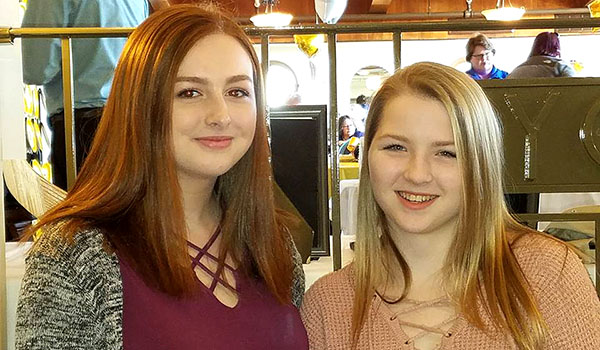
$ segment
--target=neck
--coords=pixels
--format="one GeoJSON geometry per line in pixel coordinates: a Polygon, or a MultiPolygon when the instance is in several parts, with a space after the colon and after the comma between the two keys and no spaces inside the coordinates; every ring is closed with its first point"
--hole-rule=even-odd
{"type": "Polygon", "coordinates": [[[492,68],[488,71],[486,73],[485,69],[484,71],[475,70],[476,73],[480,75],[483,79],[487,79],[490,76],[493,69],[493,65],[492,68]]]}
{"type": "Polygon", "coordinates": [[[181,189],[186,225],[188,229],[188,240],[197,245],[202,246],[212,234],[219,223],[221,214],[220,208],[214,193],[214,186],[217,179],[190,179],[180,175],[179,180],[181,189]]]}
{"type": "Polygon", "coordinates": [[[422,234],[405,233],[392,235],[394,241],[399,250],[405,258],[411,269],[415,268],[433,270],[440,270],[445,263],[445,259],[450,248],[454,235],[444,232],[434,232],[436,233],[422,234]]]}
{"type": "MultiPolygon", "coordinates": [[[[444,266],[446,265],[446,258],[450,249],[454,236],[451,232],[446,232],[420,233],[398,233],[390,232],[392,238],[400,252],[406,261],[411,272],[412,281],[412,285],[408,295],[409,298],[424,300],[433,299],[444,295],[443,281],[444,277],[442,274],[444,266]]],[[[395,288],[391,289],[393,294],[399,295],[399,291],[403,288],[403,283],[401,282],[395,288]]],[[[392,279],[396,281],[402,281],[401,273],[398,269],[398,274],[392,279]]]]}

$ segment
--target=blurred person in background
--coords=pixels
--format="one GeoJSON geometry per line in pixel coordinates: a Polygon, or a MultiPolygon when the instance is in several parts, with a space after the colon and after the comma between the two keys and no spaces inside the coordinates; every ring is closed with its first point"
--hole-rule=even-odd
{"type": "MultiPolygon", "coordinates": [[[[72,40],[72,69],[73,79],[75,139],[77,167],[80,168],[89,149],[109,94],[115,67],[127,38],[97,38],[78,38],[72,40]]],[[[59,38],[23,38],[22,43],[23,83],[42,86],[50,128],[52,132],[50,158],[52,166],[54,184],[65,190],[67,189],[65,130],[63,94],[61,43],[59,38]]],[[[150,8],[147,0],[29,0],[21,26],[24,27],[136,27],[148,16],[150,8]]],[[[165,1],[151,0],[162,5],[168,5],[165,1]]]]}
{"type": "Polygon", "coordinates": [[[561,52],[559,34],[554,32],[543,32],[538,34],[534,40],[531,51],[527,60],[518,66],[509,74],[508,78],[525,78],[548,77],[571,77],[575,76],[575,70],[568,64],[561,60],[561,52]]]}
{"type": "Polygon", "coordinates": [[[493,59],[496,51],[488,37],[483,34],[477,34],[469,39],[466,46],[466,61],[471,63],[471,69],[466,72],[470,77],[476,80],[497,79],[505,79],[508,73],[495,67],[493,63],[493,59]]]}
{"type": "Polygon", "coordinates": [[[353,120],[348,115],[344,115],[339,118],[338,123],[339,135],[338,142],[339,146],[352,137],[362,137],[363,133],[357,129],[353,120]]]}
{"type": "Polygon", "coordinates": [[[363,136],[363,132],[359,131],[356,127],[355,123],[352,118],[347,115],[344,115],[339,118],[338,123],[338,128],[339,136],[338,140],[339,152],[340,155],[354,154],[357,159],[359,157],[353,152],[357,149],[360,142],[360,138],[363,136]]]}

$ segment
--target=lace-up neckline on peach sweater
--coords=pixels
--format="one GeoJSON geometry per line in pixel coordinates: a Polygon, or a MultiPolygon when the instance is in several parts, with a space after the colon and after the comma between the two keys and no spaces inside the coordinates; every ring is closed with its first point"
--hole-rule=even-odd
{"type": "Polygon", "coordinates": [[[442,337],[447,337],[451,336],[450,329],[452,325],[458,318],[458,314],[453,313],[443,320],[432,325],[408,321],[413,318],[414,313],[426,310],[450,309],[454,309],[450,300],[445,296],[431,300],[421,301],[410,299],[404,299],[398,304],[403,304],[402,308],[396,312],[393,308],[396,304],[389,304],[384,302],[393,314],[390,318],[390,321],[396,321],[403,329],[408,336],[407,343],[415,343],[415,350],[419,350],[418,344],[420,339],[427,336],[436,339],[438,344],[434,349],[439,349],[441,345],[442,337]],[[415,331],[408,331],[413,328],[415,331]]]}
{"type": "MultiPolygon", "coordinates": [[[[527,234],[512,245],[513,251],[531,287],[550,332],[550,337],[544,346],[543,350],[565,350],[600,349],[600,302],[589,276],[578,257],[561,243],[537,234],[527,234]]],[[[357,350],[414,350],[425,347],[420,345],[424,338],[434,335],[441,339],[439,350],[475,349],[480,350],[516,350],[517,346],[512,338],[499,330],[490,328],[492,321],[484,309],[479,311],[486,330],[479,328],[468,322],[458,309],[455,321],[444,324],[444,319],[455,314],[450,310],[438,319],[442,324],[435,327],[447,332],[443,335],[423,329],[409,328],[408,324],[401,325],[394,316],[408,322],[431,324],[427,322],[417,322],[415,317],[405,317],[390,310],[378,296],[374,295],[358,340],[357,350]],[[415,333],[425,332],[423,338],[414,338],[415,333]],[[405,330],[411,331],[409,336],[405,330]]],[[[311,350],[351,350],[352,338],[351,333],[355,280],[354,264],[328,275],[313,284],[305,295],[301,310],[302,317],[308,334],[311,350]]],[[[444,310],[442,301],[434,307],[444,310]]],[[[474,308],[478,305],[477,299],[472,301],[474,308]]],[[[428,344],[427,349],[433,348],[428,344]]]]}

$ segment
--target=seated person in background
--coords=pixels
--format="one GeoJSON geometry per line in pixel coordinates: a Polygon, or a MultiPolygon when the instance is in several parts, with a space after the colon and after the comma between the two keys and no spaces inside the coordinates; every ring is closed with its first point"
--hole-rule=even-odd
{"type": "Polygon", "coordinates": [[[354,121],[348,115],[344,115],[339,118],[338,123],[339,137],[338,141],[338,145],[341,145],[352,137],[362,137],[363,133],[357,130],[355,126],[354,121]]]}
{"type": "Polygon", "coordinates": [[[511,72],[507,78],[525,78],[548,77],[570,77],[575,76],[575,71],[571,66],[561,60],[561,53],[559,37],[558,33],[552,32],[542,32],[537,35],[533,43],[532,49],[527,60],[518,66],[511,72]]]}
{"type": "Polygon", "coordinates": [[[119,60],[110,93],[90,154],[66,199],[42,216],[30,235],[39,228],[44,232],[28,254],[17,312],[16,350],[56,349],[101,350],[110,349],[307,349],[308,341],[297,309],[303,293],[304,276],[301,262],[284,222],[285,216],[275,208],[260,66],[250,40],[233,20],[209,5],[172,5],[156,12],[132,32],[119,60]]]}
{"type": "Polygon", "coordinates": [[[340,155],[344,154],[348,154],[352,153],[355,148],[355,144],[349,147],[350,143],[352,142],[356,143],[356,141],[350,139],[354,138],[352,137],[358,138],[362,137],[363,133],[357,130],[355,126],[354,121],[348,115],[344,115],[339,118],[338,123],[338,131],[339,137],[338,142],[338,146],[340,146],[339,153],[340,155]]]}
{"type": "Polygon", "coordinates": [[[586,270],[578,258],[564,243],[519,224],[509,213],[504,201],[502,128],[492,106],[480,86],[464,74],[452,68],[434,63],[419,63],[398,71],[384,83],[372,101],[365,136],[358,203],[356,246],[354,262],[314,283],[305,296],[301,312],[308,334],[311,349],[379,349],[459,350],[535,349],[560,350],[600,349],[600,302],[586,270]]]}
{"type": "Polygon", "coordinates": [[[465,72],[475,80],[496,79],[505,79],[508,73],[495,67],[493,63],[493,58],[496,52],[490,40],[483,34],[478,34],[469,39],[466,46],[466,61],[471,63],[471,69],[465,72]]]}

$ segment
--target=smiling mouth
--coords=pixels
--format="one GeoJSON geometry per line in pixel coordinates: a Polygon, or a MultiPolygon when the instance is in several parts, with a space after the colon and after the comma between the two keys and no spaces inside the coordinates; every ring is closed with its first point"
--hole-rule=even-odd
{"type": "Polygon", "coordinates": [[[414,194],[406,192],[400,191],[396,191],[397,194],[402,198],[410,202],[415,203],[422,203],[429,202],[435,199],[440,196],[434,195],[426,195],[414,194]]]}
{"type": "Polygon", "coordinates": [[[225,136],[211,136],[213,137],[208,137],[196,138],[195,140],[206,147],[214,149],[221,149],[226,148],[231,144],[233,137],[225,136]]]}

